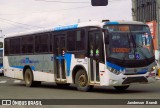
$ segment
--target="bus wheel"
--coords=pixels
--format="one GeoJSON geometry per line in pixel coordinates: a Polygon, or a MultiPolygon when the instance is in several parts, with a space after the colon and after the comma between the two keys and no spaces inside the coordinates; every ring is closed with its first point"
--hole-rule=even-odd
{"type": "Polygon", "coordinates": [[[88,84],[88,78],[86,72],[83,70],[79,70],[76,75],[75,78],[75,83],[77,87],[78,90],[80,91],[84,91],[85,92],[89,91],[94,87],[88,84]]]}
{"type": "Polygon", "coordinates": [[[129,86],[130,85],[127,85],[123,86],[114,86],[115,89],[119,91],[121,91],[126,90],[129,86]]]}
{"type": "Polygon", "coordinates": [[[29,68],[25,70],[25,76],[24,74],[25,83],[27,87],[37,86],[41,85],[41,82],[39,81],[33,81],[33,73],[32,72],[29,68]]]}

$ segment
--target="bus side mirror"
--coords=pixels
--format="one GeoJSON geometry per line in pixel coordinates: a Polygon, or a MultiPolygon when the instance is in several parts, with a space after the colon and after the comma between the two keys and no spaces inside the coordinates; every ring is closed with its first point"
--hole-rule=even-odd
{"type": "Polygon", "coordinates": [[[91,0],[92,7],[93,6],[107,6],[108,4],[108,0],[91,0]]]}

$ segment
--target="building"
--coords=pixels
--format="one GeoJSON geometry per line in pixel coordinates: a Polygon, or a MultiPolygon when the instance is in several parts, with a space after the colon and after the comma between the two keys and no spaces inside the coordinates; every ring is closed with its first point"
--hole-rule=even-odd
{"type": "Polygon", "coordinates": [[[137,21],[141,21],[147,23],[149,25],[152,35],[154,44],[156,59],[160,61],[160,0],[132,0],[132,14],[133,20],[137,21]]]}

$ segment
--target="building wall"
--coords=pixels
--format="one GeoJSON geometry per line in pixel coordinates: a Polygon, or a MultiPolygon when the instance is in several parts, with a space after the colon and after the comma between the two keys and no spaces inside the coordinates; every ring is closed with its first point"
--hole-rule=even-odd
{"type": "Polygon", "coordinates": [[[132,0],[132,10],[133,20],[141,21],[143,22],[147,22],[152,21],[157,19],[156,14],[156,8],[157,10],[156,6],[157,6],[156,4],[156,0],[132,0]]]}

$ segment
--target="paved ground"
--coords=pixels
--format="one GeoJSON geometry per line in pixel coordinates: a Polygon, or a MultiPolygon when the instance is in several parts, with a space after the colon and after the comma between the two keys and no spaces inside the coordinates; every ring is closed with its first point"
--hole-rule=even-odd
{"type": "MultiPolygon", "coordinates": [[[[61,88],[52,83],[41,83],[43,84],[39,87],[34,87],[32,88],[26,87],[23,81],[12,79],[1,76],[0,79],[0,99],[160,99],[160,80],[158,80],[154,83],[152,84],[136,85],[132,85],[128,90],[121,92],[117,91],[112,87],[94,87],[94,89],[90,92],[82,92],[78,91],[74,85],[68,86],[70,87],[61,88]]],[[[99,107],[98,105],[76,106],[65,106],[61,105],[59,106],[53,106],[56,107],[65,107],[70,108],[80,107],[95,108],[99,107]]],[[[150,108],[153,106],[145,106],[141,105],[141,108],[150,108]]],[[[111,108],[115,107],[117,106],[109,105],[108,104],[107,107],[107,108],[111,108]]],[[[123,106],[118,106],[116,107],[121,107],[125,108],[128,106],[127,105],[123,106]]],[[[131,108],[137,108],[137,106],[129,106],[131,108]]],[[[159,108],[159,106],[155,105],[154,104],[154,108],[159,108]]],[[[105,108],[106,106],[106,105],[101,105],[102,108],[104,107],[105,108]]],[[[41,106],[44,107],[54,107],[52,106],[41,106]]],[[[18,106],[21,107],[26,107],[24,106],[18,106]]],[[[8,106],[4,106],[2,107],[6,107],[8,106]]]]}

